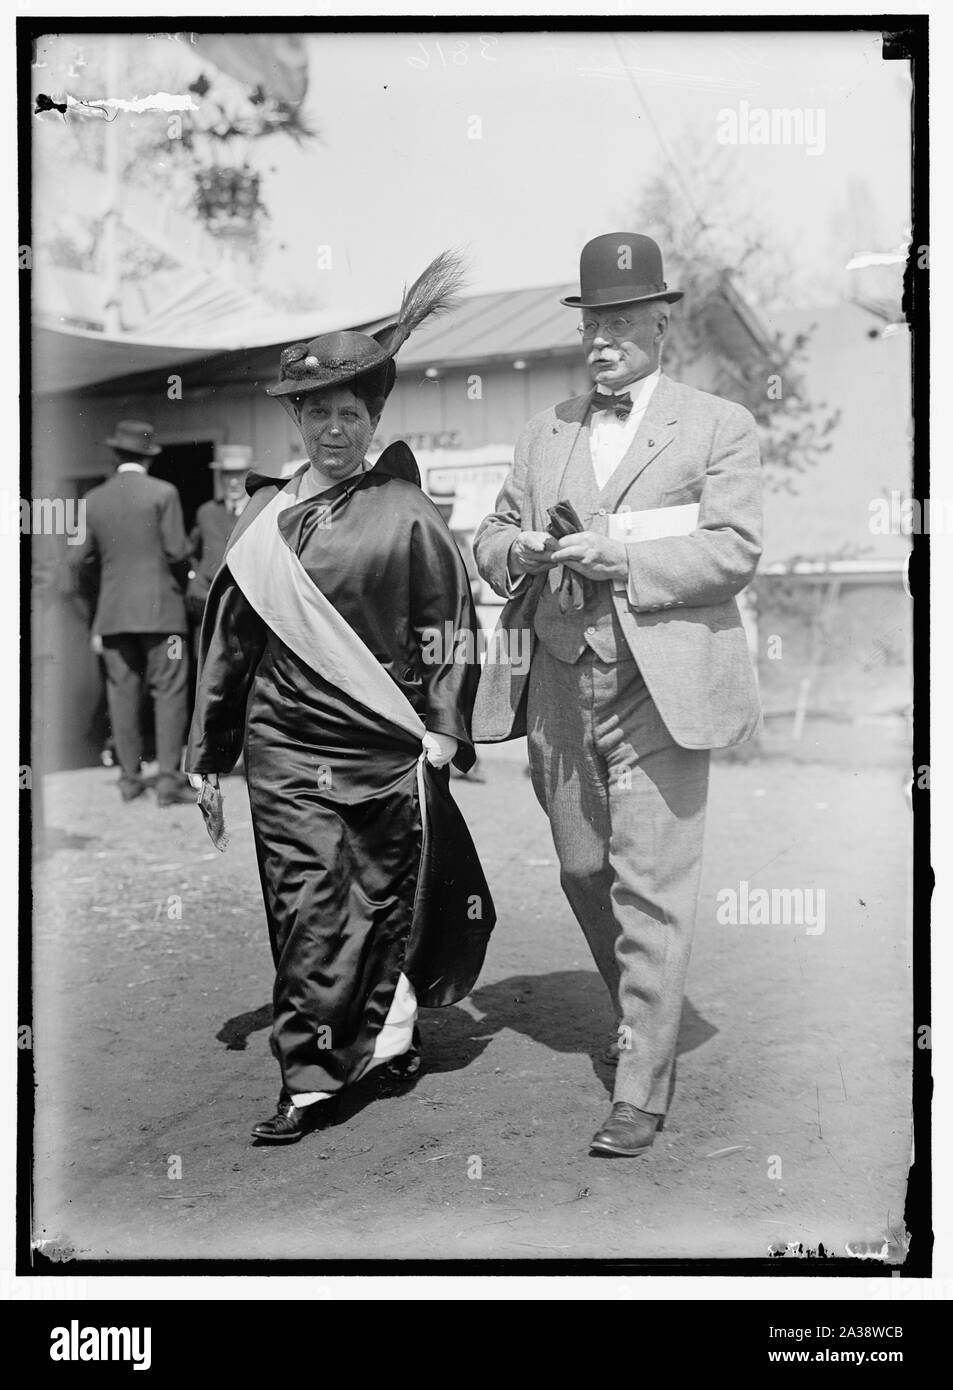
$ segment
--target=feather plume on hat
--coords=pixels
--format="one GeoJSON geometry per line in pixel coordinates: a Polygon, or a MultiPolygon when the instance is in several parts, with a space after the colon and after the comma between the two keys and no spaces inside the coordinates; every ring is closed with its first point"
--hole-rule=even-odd
{"type": "Polygon", "coordinates": [[[465,280],[466,264],[462,253],[448,250],[439,254],[425,269],[409,288],[405,285],[397,322],[371,335],[392,353],[397,352],[411,334],[425,319],[441,316],[458,307],[465,280]]]}
{"type": "Polygon", "coordinates": [[[325,334],[306,343],[294,343],[281,352],[278,382],[266,389],[268,394],[281,398],[340,385],[372,371],[380,371],[385,396],[392,388],[396,374],[392,360],[413,332],[427,319],[446,314],[458,306],[465,281],[466,266],[464,257],[458,251],[446,250],[435,258],[409,288],[405,286],[397,319],[371,335],[349,331],[325,334]]]}

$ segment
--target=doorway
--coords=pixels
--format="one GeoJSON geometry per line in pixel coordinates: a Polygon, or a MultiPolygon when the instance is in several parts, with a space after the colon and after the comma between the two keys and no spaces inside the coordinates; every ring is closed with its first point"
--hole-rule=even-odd
{"type": "Polygon", "coordinates": [[[171,482],[179,492],[182,505],[186,533],[190,532],[199,506],[214,497],[214,475],[209,466],[214,456],[214,445],[212,441],[193,441],[186,443],[162,445],[162,453],[155,458],[149,469],[151,476],[171,482]]]}

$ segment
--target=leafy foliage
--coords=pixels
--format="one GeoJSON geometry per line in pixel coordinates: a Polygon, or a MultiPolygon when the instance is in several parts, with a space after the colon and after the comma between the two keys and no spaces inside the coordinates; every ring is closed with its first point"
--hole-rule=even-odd
{"type": "Polygon", "coordinates": [[[747,407],[760,425],[765,483],[771,490],[795,493],[802,476],[831,448],[831,436],[841,416],[808,396],[803,369],[811,333],[769,335],[747,306],[753,302],[772,309],[784,305],[783,286],[791,282],[785,251],[759,230],[757,213],[744,211],[723,166],[690,150],[687,162],[687,184],[694,190],[693,203],[702,199],[707,212],[686,215],[686,195],[671,175],[658,175],[649,182],[633,219],[637,229],[654,237],[663,249],[667,285],[685,291],[685,298],[675,307],[664,359],[674,375],[691,377],[693,367],[705,359],[712,390],[747,407]],[[731,353],[716,351],[728,318],[734,324],[731,353]],[[735,305],[735,314],[725,315],[729,305],[735,305]]]}

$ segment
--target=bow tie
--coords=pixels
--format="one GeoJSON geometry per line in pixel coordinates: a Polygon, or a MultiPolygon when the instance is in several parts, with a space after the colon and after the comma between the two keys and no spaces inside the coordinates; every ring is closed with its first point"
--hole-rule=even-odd
{"type": "Polygon", "coordinates": [[[615,395],[607,395],[597,392],[591,397],[590,408],[593,412],[600,411],[610,411],[622,422],[627,421],[633,406],[633,402],[630,394],[626,393],[615,395]]]}

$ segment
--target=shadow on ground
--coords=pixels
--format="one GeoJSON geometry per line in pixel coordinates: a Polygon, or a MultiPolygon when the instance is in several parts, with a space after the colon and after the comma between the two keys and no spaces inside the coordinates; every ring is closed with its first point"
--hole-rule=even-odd
{"type": "MultiPolygon", "coordinates": [[[[459,1005],[421,1012],[425,1072],[440,1073],[463,1071],[477,1059],[496,1035],[509,1029],[556,1053],[590,1055],[595,1073],[611,1093],[612,1070],[599,1059],[613,1035],[613,1023],[602,981],[594,971],[570,970],[539,976],[516,975],[478,988],[467,999],[480,1018],[459,1005]]],[[[273,1006],[269,1003],[227,1019],[215,1037],[230,1050],[245,1050],[250,1034],[271,1027],[273,1006]]],[[[686,997],[683,1006],[677,1052],[680,1056],[707,1043],[717,1032],[686,997]]]]}

